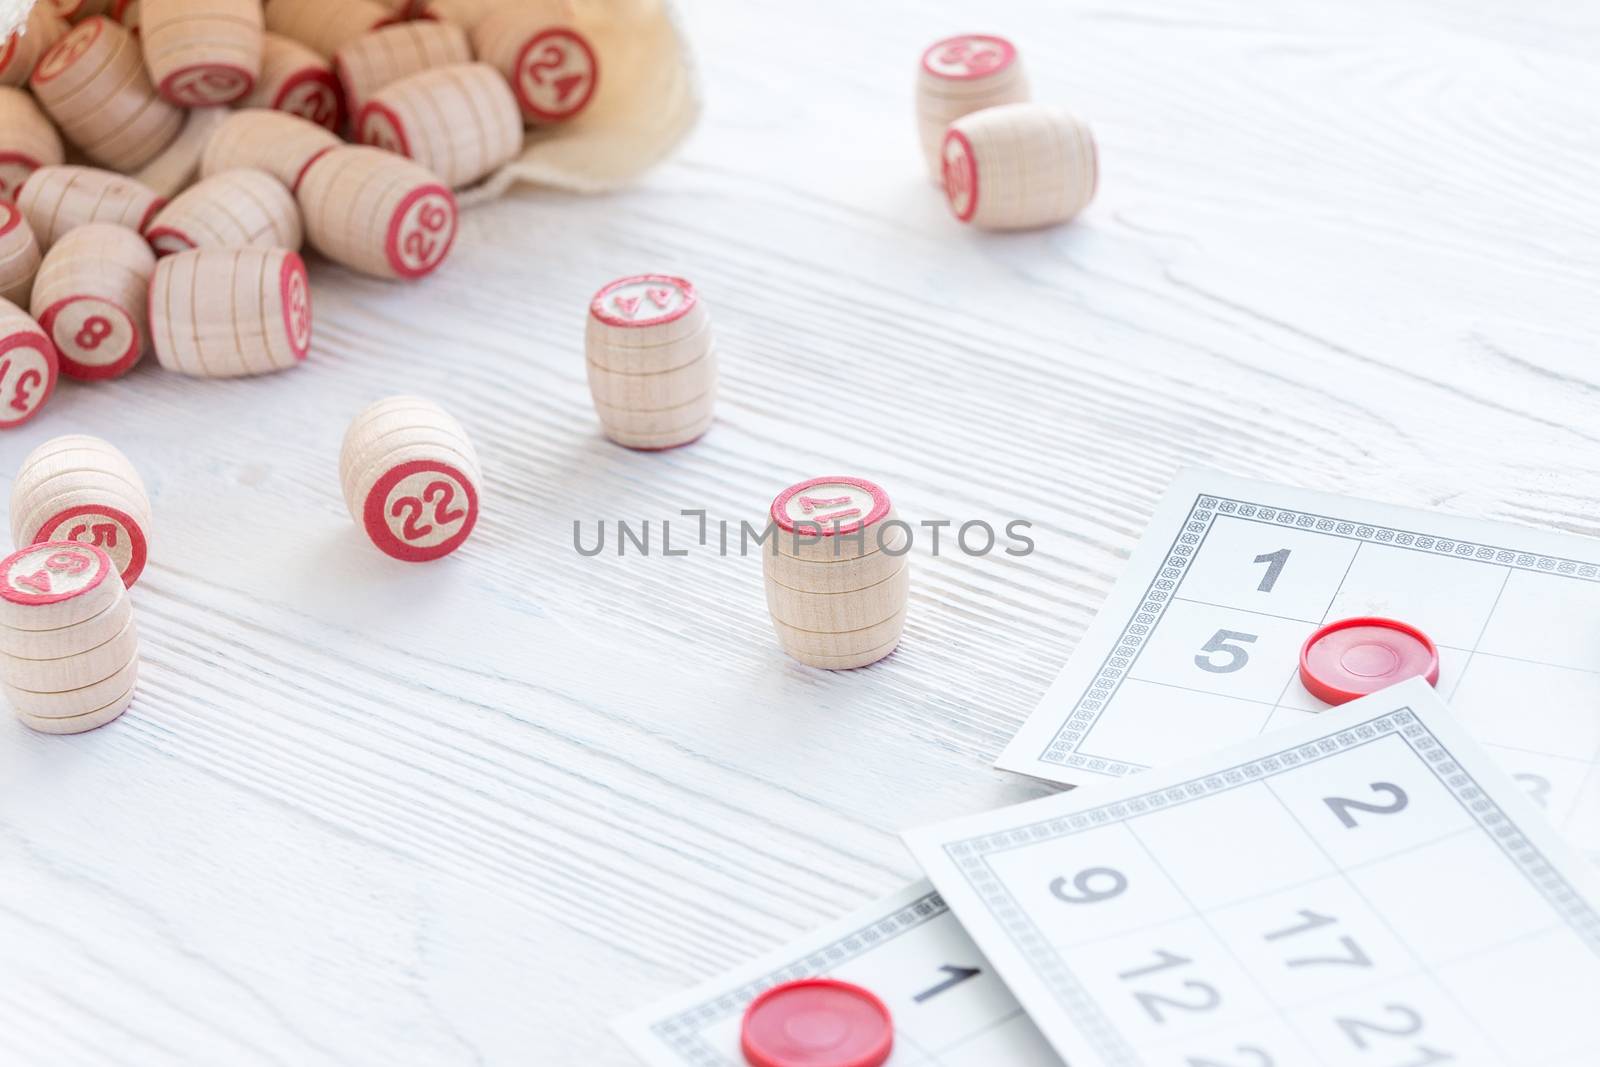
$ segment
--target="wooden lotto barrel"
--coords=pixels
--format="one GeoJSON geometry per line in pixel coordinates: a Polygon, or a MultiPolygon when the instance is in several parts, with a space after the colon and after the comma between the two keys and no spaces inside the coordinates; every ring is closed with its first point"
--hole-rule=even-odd
{"type": "Polygon", "coordinates": [[[90,541],[56,540],[25,545],[0,562],[0,678],[5,697],[23,723],[36,731],[54,734],[79,734],[113,721],[132,703],[140,643],[129,597],[108,553],[90,541]]]}
{"type": "Polygon", "coordinates": [[[962,117],[985,108],[1029,100],[1030,88],[1016,48],[1008,39],[992,35],[966,34],[940,40],[924,51],[919,66],[916,87],[916,108],[919,134],[930,176],[937,182],[943,181],[942,147],[949,124],[962,117]]]}
{"type": "Polygon", "coordinates": [[[378,401],[359,413],[349,426],[341,447],[340,470],[342,492],[351,516],[376,547],[392,557],[409,562],[430,562],[454,551],[466,541],[478,520],[482,481],[477,453],[459,422],[433,401],[411,396],[397,396],[378,401]]]}
{"type": "Polygon", "coordinates": [[[26,423],[41,409],[53,393],[59,372],[58,356],[54,345],[40,325],[23,309],[26,305],[0,298],[0,430],[10,429],[26,423]]]}
{"type": "Polygon", "coordinates": [[[45,3],[36,3],[29,12],[26,25],[11,33],[0,47],[0,86],[24,86],[31,76],[39,59],[72,28],[70,24],[45,3]]]}
{"type": "Polygon", "coordinates": [[[312,160],[297,190],[308,242],[325,256],[357,271],[380,277],[412,279],[428,275],[442,263],[451,249],[460,220],[454,195],[435,175],[410,160],[367,146],[345,146],[331,149],[312,160]]]}
{"type": "Polygon", "coordinates": [[[191,376],[217,378],[256,375],[294,368],[307,357],[312,336],[312,310],[304,263],[293,250],[258,248],[197,249],[164,257],[157,265],[149,289],[150,334],[157,358],[164,368],[191,376]]]}
{"type": "Polygon", "coordinates": [[[39,168],[18,194],[18,205],[29,222],[43,250],[47,250],[72,229],[92,223],[111,223],[140,233],[166,202],[156,192],[135,179],[99,168],[65,165],[39,168]]]}
{"type": "Polygon", "coordinates": [[[350,114],[354,117],[374,94],[388,85],[421,71],[436,67],[472,62],[473,57],[466,32],[458,26],[444,22],[422,20],[388,25],[361,35],[340,47],[333,62],[350,114]]]}
{"type": "Polygon", "coordinates": [[[782,649],[801,662],[824,669],[848,669],[872,663],[894,651],[903,631],[909,592],[909,535],[895,517],[887,494],[873,482],[850,476],[814,478],[787,488],[774,499],[769,514],[773,539],[762,551],[766,599],[782,649]]]}
{"type": "Polygon", "coordinates": [[[586,372],[595,409],[607,438],[626,447],[650,451],[677,447],[701,437],[714,421],[718,365],[707,307],[691,283],[684,279],[658,273],[619,278],[601,289],[590,302],[586,328],[586,372]]]}
{"type": "Polygon", "coordinates": [[[127,588],[136,583],[147,561],[152,512],[144,483],[129,459],[111,443],[90,435],[72,434],[54,438],[37,447],[22,461],[12,487],[10,512],[13,543],[19,545],[58,540],[91,543],[104,550],[111,558],[127,588]]]}
{"type": "Polygon", "coordinates": [[[0,199],[14,199],[24,183],[38,168],[63,163],[64,147],[56,129],[25,90],[0,86],[0,199]]]}
{"type": "Polygon", "coordinates": [[[343,143],[326,129],[303,118],[280,111],[250,109],[236,112],[227,118],[208,141],[201,159],[200,172],[206,179],[228,170],[244,168],[259,169],[271,174],[292,191],[297,189],[310,163],[319,155],[343,143]]]}
{"type": "Polygon", "coordinates": [[[507,4],[493,8],[473,29],[472,38],[478,57],[498,70],[512,88],[525,121],[531,125],[555,124],[579,117],[593,100],[601,75],[597,53],[589,39],[574,25],[571,0],[540,0],[536,2],[507,4]]]}
{"type": "Polygon", "coordinates": [[[156,258],[143,238],[131,229],[107,223],[93,223],[70,230],[44,256],[31,297],[30,309],[58,350],[61,373],[74,379],[93,380],[117,377],[129,370],[143,354],[147,337],[147,298],[156,258]]]}
{"type": "Polygon", "coordinates": [[[1072,218],[1090,202],[1097,187],[1098,168],[1096,143],[1088,126],[1063,109],[1036,103],[1017,103],[987,109],[956,120],[947,132],[942,151],[943,184],[952,210],[959,220],[989,229],[1023,229],[1064,222],[1072,218]]]}
{"type": "Polygon", "coordinates": [[[344,111],[342,93],[331,64],[326,59],[304,44],[279,34],[267,33],[263,37],[261,73],[254,90],[241,101],[242,107],[272,109],[295,115],[332,131],[341,130],[344,111]]]}
{"type": "Polygon", "coordinates": [[[478,62],[427,69],[382,88],[362,108],[356,121],[356,140],[414,160],[455,188],[475,182],[515,157],[522,147],[522,124],[514,97],[501,76],[493,68],[478,62]]]}
{"type": "Polygon", "coordinates": [[[42,258],[41,250],[31,227],[17,206],[0,198],[0,298],[20,307],[28,307],[33,282],[42,258]]]}
{"type": "Polygon", "coordinates": [[[263,45],[263,18],[260,0],[141,0],[140,33],[146,65],[161,97],[181,107],[220,106],[242,99],[252,91],[260,74],[263,45]]]}
{"type": "Polygon", "coordinates": [[[341,46],[359,36],[393,20],[395,14],[383,5],[372,0],[268,0],[265,10],[265,26],[267,30],[294,39],[311,48],[325,58],[331,59],[341,46]]]}
{"type": "Polygon", "coordinates": [[[127,30],[103,16],[94,16],[78,24],[41,58],[29,82],[37,98],[64,135],[94,162],[121,171],[135,170],[157,155],[176,137],[183,124],[183,112],[160,98],[148,77],[137,42],[127,30]]]}
{"type": "Polygon", "coordinates": [[[235,168],[202,180],[167,204],[150,220],[144,234],[158,256],[198,248],[220,249],[250,247],[280,248],[295,251],[301,247],[302,229],[299,208],[292,194],[278,179],[261,170],[235,168]]]}

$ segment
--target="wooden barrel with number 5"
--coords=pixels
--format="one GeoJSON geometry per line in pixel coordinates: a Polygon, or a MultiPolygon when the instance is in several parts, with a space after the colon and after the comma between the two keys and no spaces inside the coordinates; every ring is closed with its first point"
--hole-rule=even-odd
{"type": "Polygon", "coordinates": [[[146,488],[136,469],[121,451],[105,440],[82,433],[55,437],[33,450],[20,464],[12,489],[10,509],[12,540],[17,545],[60,540],[92,544],[107,552],[126,585],[131,588],[141,575],[147,559],[151,509],[146,488]]]}

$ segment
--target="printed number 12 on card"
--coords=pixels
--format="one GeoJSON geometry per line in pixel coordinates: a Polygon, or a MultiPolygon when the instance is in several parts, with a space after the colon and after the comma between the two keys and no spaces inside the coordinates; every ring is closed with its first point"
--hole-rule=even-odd
{"type": "Polygon", "coordinates": [[[1351,499],[1198,471],[1181,475],[1160,505],[1127,568],[1069,663],[998,761],[1000,767],[1075,786],[1120,777],[1313,718],[1329,706],[1300,681],[1300,650],[1310,636],[1336,620],[1373,615],[1398,620],[1432,640],[1438,691],[1472,735],[1582,849],[1600,858],[1600,546],[1589,539],[1351,499]]]}

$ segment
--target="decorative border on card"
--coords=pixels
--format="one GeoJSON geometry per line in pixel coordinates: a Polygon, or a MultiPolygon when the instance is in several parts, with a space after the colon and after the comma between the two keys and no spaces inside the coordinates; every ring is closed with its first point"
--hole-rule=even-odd
{"type": "Polygon", "coordinates": [[[1199,494],[1160,567],[1108,655],[1038,759],[1110,777],[1122,777],[1148,768],[1143,765],[1084,754],[1078,751],[1126,677],[1171,602],[1216,517],[1225,516],[1328,534],[1358,541],[1486,563],[1508,568],[1591,580],[1600,579],[1600,564],[1448,538],[1377,524],[1347,520],[1299,510],[1279,508],[1213,494],[1199,494]]]}
{"type": "Polygon", "coordinates": [[[1140,1067],[1144,1062],[1071,971],[1064,958],[1037,927],[990,866],[990,857],[1013,849],[1035,845],[1207,797],[1311,764],[1388,736],[1400,737],[1562,918],[1600,957],[1600,914],[1459,763],[1437,736],[1408,708],[1401,708],[1310,742],[1206,775],[1065,816],[1051,818],[944,844],[943,851],[1060,1004],[1072,1015],[1073,1023],[1111,1067],[1140,1067]]]}
{"type": "Polygon", "coordinates": [[[783,965],[722,994],[652,1024],[649,1030],[667,1047],[694,1067],[738,1067],[704,1042],[703,1030],[735,1013],[742,1013],[747,1005],[762,992],[781,983],[826,974],[880,946],[885,942],[946,914],[949,909],[937,891],[928,892],[889,913],[783,965]]]}

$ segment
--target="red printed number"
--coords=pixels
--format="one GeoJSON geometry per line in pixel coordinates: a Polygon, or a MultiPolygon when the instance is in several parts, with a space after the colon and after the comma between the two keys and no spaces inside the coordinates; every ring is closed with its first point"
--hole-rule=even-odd
{"type": "Polygon", "coordinates": [[[88,569],[92,563],[91,559],[75,552],[67,551],[60,551],[54,553],[45,560],[44,567],[32,574],[16,577],[13,582],[18,586],[31,588],[42,594],[51,592],[52,584],[49,572],[54,571],[69,574],[78,574],[88,569]]]}
{"type": "MultiPolygon", "coordinates": [[[[559,70],[566,61],[566,50],[559,45],[551,44],[544,48],[539,58],[528,67],[529,74],[534,84],[542,87],[547,84],[544,72],[559,70]]],[[[557,77],[553,83],[559,104],[565,104],[570,94],[584,83],[585,76],[579,73],[557,77]]]]}
{"type": "Polygon", "coordinates": [[[449,507],[455,495],[455,489],[449,482],[441,480],[432,482],[425,488],[421,498],[410,496],[396,499],[391,506],[391,515],[398,518],[404,515],[402,535],[409,542],[424,538],[434,530],[434,526],[429,524],[419,525],[417,521],[422,515],[428,502],[433,504],[433,522],[444,526],[462,518],[467,513],[462,509],[449,507]]]}
{"type": "Polygon", "coordinates": [[[112,334],[113,328],[109,320],[102,316],[96,315],[88,317],[74,338],[74,343],[82,350],[95,350],[112,334]]]}
{"type": "Polygon", "coordinates": [[[45,560],[45,569],[74,574],[80,573],[89,568],[92,562],[91,558],[74,551],[58,551],[45,560]]]}
{"type": "MultiPolygon", "coordinates": [[[[22,412],[30,411],[30,401],[33,395],[32,390],[43,384],[43,377],[37,369],[29,368],[19,375],[13,385],[12,395],[8,403],[9,408],[22,412]]],[[[2,390],[11,370],[11,359],[0,360],[0,388],[2,390]]]]}
{"type": "MultiPolygon", "coordinates": [[[[429,261],[438,246],[438,242],[417,230],[412,230],[406,237],[405,250],[419,261],[425,263],[429,261]]],[[[435,234],[444,228],[449,219],[449,213],[443,206],[425,203],[419,213],[418,220],[423,229],[435,234]]]]}
{"type": "Polygon", "coordinates": [[[289,113],[297,115],[324,127],[332,127],[336,114],[336,102],[328,91],[316,91],[305,96],[289,108],[289,113]]]}
{"type": "Polygon", "coordinates": [[[68,540],[77,541],[85,541],[85,535],[92,533],[91,543],[96,546],[117,547],[117,528],[115,524],[107,523],[94,524],[92,527],[86,524],[80,523],[71,530],[68,535],[68,540]]]}
{"type": "Polygon", "coordinates": [[[946,47],[940,54],[940,62],[949,65],[960,64],[973,74],[989,73],[1000,65],[1003,56],[999,50],[984,44],[968,41],[957,41],[946,47]]]}
{"type": "Polygon", "coordinates": [[[52,590],[48,573],[42,569],[30,575],[20,576],[15,579],[15,584],[22,587],[29,587],[40,593],[48,593],[52,590]]]}

